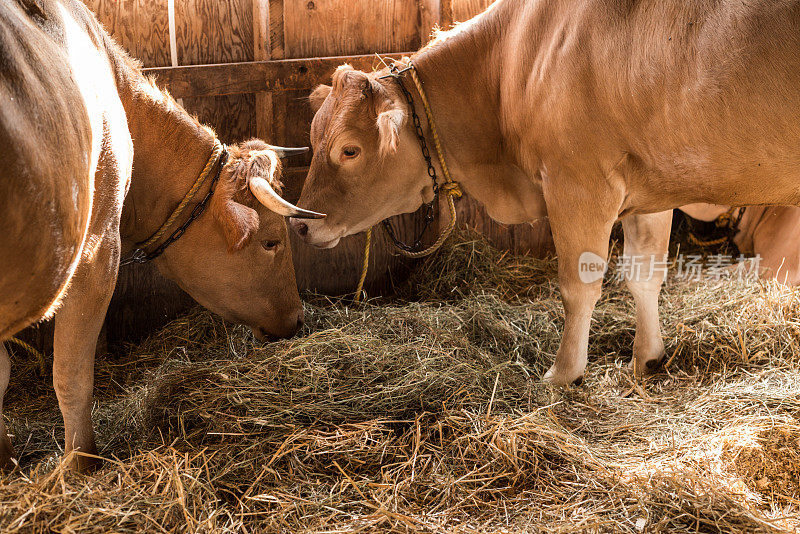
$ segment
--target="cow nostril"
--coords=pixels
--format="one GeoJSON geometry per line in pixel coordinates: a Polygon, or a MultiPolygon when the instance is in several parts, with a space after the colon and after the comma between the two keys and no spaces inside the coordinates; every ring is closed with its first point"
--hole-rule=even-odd
{"type": "Polygon", "coordinates": [[[302,236],[306,236],[308,232],[308,227],[306,223],[302,222],[294,222],[293,226],[298,235],[302,236]]]}

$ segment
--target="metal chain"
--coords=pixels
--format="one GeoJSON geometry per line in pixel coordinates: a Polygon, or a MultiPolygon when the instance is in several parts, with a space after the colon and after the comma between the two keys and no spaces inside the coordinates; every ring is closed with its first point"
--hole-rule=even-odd
{"type": "Polygon", "coordinates": [[[185,232],[192,222],[200,216],[207,206],[215,190],[215,186],[228,157],[228,153],[225,149],[219,158],[217,170],[213,176],[210,185],[210,189],[204,197],[191,211],[188,219],[180,226],[173,231],[165,241],[150,253],[140,248],[134,250],[130,257],[120,262],[120,266],[123,266],[135,263],[140,264],[146,263],[156,258],[162,254],[166,248],[180,238],[185,232]]]}
{"type": "Polygon", "coordinates": [[[722,231],[725,235],[721,237],[713,239],[701,239],[696,231],[695,223],[690,216],[685,216],[684,219],[688,228],[688,237],[690,242],[696,246],[705,247],[711,247],[726,244],[736,247],[734,239],[739,230],[739,226],[744,215],[746,207],[732,207],[726,212],[719,216],[714,222],[716,228],[722,231]]]}
{"type": "Polygon", "coordinates": [[[744,207],[739,207],[737,213],[737,214],[728,227],[732,230],[734,236],[739,230],[739,226],[744,215],[746,208],[744,207]]]}
{"type": "Polygon", "coordinates": [[[405,87],[401,76],[412,68],[410,66],[401,70],[393,63],[389,68],[391,73],[379,79],[394,78],[404,95],[407,101],[412,114],[412,119],[416,135],[419,141],[423,157],[427,165],[427,172],[433,183],[434,199],[430,202],[425,204],[425,214],[424,225],[417,237],[411,245],[405,243],[396,236],[394,229],[388,219],[382,221],[384,228],[396,247],[407,252],[413,252],[421,246],[423,237],[435,218],[434,209],[439,193],[439,188],[437,175],[421,124],[420,118],[416,111],[412,95],[405,87]]]}

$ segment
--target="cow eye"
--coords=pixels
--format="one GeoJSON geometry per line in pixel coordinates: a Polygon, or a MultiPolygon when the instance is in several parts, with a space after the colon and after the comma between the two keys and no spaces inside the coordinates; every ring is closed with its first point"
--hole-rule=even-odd
{"type": "Polygon", "coordinates": [[[357,157],[360,153],[361,149],[356,146],[345,146],[342,151],[342,155],[343,159],[352,159],[357,157]]]}
{"type": "Polygon", "coordinates": [[[274,251],[280,243],[279,241],[273,240],[265,240],[261,242],[261,244],[264,249],[268,251],[274,251]]]}

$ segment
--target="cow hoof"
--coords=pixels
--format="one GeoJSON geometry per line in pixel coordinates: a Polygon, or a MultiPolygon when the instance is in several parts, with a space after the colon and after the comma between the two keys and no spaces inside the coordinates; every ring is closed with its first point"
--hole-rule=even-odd
{"type": "Polygon", "coordinates": [[[655,373],[661,368],[665,360],[663,353],[661,356],[651,358],[643,362],[638,362],[638,367],[633,358],[628,365],[628,368],[636,373],[637,377],[640,377],[655,373]]]}
{"type": "Polygon", "coordinates": [[[553,366],[547,372],[543,377],[543,381],[558,386],[582,385],[583,380],[583,369],[575,369],[566,371],[566,372],[553,366]]]}
{"type": "Polygon", "coordinates": [[[654,359],[647,361],[645,365],[646,370],[651,373],[657,371],[662,365],[664,361],[663,356],[662,358],[654,359]]]}
{"type": "Polygon", "coordinates": [[[64,462],[67,469],[80,473],[94,473],[102,464],[102,460],[95,456],[88,456],[78,452],[65,453],[64,462]]]}

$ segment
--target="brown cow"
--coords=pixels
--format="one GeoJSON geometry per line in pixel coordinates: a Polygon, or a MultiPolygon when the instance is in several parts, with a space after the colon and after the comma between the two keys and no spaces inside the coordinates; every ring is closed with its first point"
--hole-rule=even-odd
{"type": "MultiPolygon", "coordinates": [[[[169,245],[155,261],[160,270],[207,307],[232,321],[249,325],[257,335],[290,336],[302,322],[302,307],[296,287],[284,216],[302,213],[278,197],[280,170],[278,152],[257,139],[229,149],[225,165],[210,158],[217,144],[214,133],[187,114],[175,101],[143,77],[137,65],[115,45],[85,6],[77,0],[13,0],[0,3],[0,229],[0,341],[41,318],[55,315],[54,384],[65,425],[65,450],[96,454],[91,418],[94,355],[97,337],[114,288],[120,257],[126,257],[168,219],[211,159],[219,180],[207,179],[171,230],[190,220],[184,235],[169,245]],[[210,206],[191,222],[189,213],[207,202],[210,206]]],[[[0,463],[9,464],[13,451],[3,425],[0,404],[0,463]]],[[[7,385],[10,367],[8,356],[0,343],[0,399],[7,385]]],[[[73,461],[79,468],[92,464],[93,458],[77,456],[73,461]]]]}
{"type": "MultiPolygon", "coordinates": [[[[732,240],[741,253],[758,257],[757,266],[760,278],[776,280],[781,283],[792,286],[800,285],[800,208],[793,206],[752,206],[744,208],[732,240]]],[[[693,218],[708,222],[713,221],[730,210],[730,206],[723,206],[708,204],[692,204],[679,209],[693,218]]]]}
{"type": "MultiPolygon", "coordinates": [[[[500,222],[519,223],[549,216],[559,260],[559,274],[566,324],[556,360],[544,378],[556,384],[570,384],[584,375],[591,315],[601,291],[601,279],[581,275],[604,268],[611,227],[621,217],[626,236],[625,254],[661,259],[668,249],[670,209],[697,202],[743,205],[800,204],[800,0],[586,0],[499,0],[482,14],[442,35],[411,58],[427,93],[447,159],[456,180],[500,222]]],[[[342,67],[333,75],[333,87],[321,86],[310,97],[317,110],[310,132],[315,155],[298,205],[329,213],[326,220],[292,223],[309,244],[327,247],[392,215],[412,211],[434,196],[410,117],[410,110],[395,79],[342,67]]],[[[638,374],[658,364],[664,353],[657,308],[661,274],[648,280],[628,279],[638,309],[633,365],[638,374]]],[[[406,74],[403,79],[421,115],[420,95],[406,74]]],[[[422,127],[431,145],[430,129],[423,114],[422,127]]]]}

